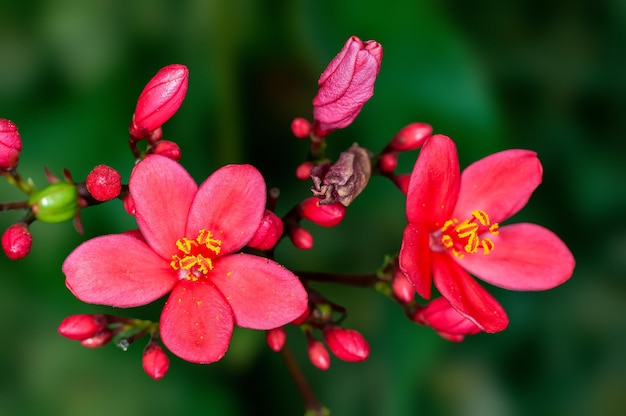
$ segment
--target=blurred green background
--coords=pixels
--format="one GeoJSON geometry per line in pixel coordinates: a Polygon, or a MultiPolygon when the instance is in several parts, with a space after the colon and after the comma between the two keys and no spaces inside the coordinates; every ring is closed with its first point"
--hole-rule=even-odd
{"type": "MultiPolygon", "coordinates": [[[[142,86],[164,65],[181,62],[190,68],[189,91],[181,110],[164,127],[164,136],[178,141],[184,154],[181,161],[199,182],[223,163],[253,163],[263,172],[269,185],[282,189],[277,210],[280,215],[309,194],[308,184],[295,180],[294,169],[306,156],[307,144],[290,136],[289,123],[296,116],[309,117],[318,75],[351,34],[383,43],[384,57],[374,96],[351,127],[331,135],[328,154],[335,156],[355,141],[377,151],[405,124],[421,120],[457,140],[462,165],[504,148],[525,148],[537,151],[544,166],[544,180],[526,208],[512,220],[537,222],[558,233],[574,252],[578,264],[572,280],[549,292],[519,293],[489,288],[510,314],[510,328],[496,335],[480,334],[455,345],[406,320],[397,306],[368,290],[318,285],[335,302],[350,308],[345,325],[363,333],[371,343],[370,360],[352,365],[334,359],[328,372],[317,371],[306,359],[303,336],[295,329],[287,337],[321,401],[337,415],[626,415],[626,201],[626,74],[626,3],[620,0],[580,1],[371,1],[152,1],[4,0],[0,6],[0,116],[18,124],[24,143],[19,172],[42,186],[44,165],[58,175],[67,167],[79,181],[96,165],[104,163],[119,169],[126,182],[133,162],[127,146],[127,126],[142,86]]],[[[225,359],[210,366],[191,365],[174,357],[168,375],[157,383],[144,374],[141,365],[142,341],[123,352],[111,345],[92,351],[57,335],[56,326],[67,314],[105,312],[155,319],[159,305],[129,311],[82,304],[67,291],[60,268],[65,256],[84,239],[134,227],[118,200],[84,211],[85,236],[78,235],[70,224],[33,224],[34,245],[30,256],[17,262],[0,258],[0,415],[80,416],[165,414],[190,415],[302,414],[301,401],[278,355],[268,351],[262,332],[237,330],[225,359]]],[[[332,230],[310,227],[316,243],[312,251],[300,252],[282,243],[276,259],[294,269],[367,273],[378,267],[384,254],[398,251],[404,222],[402,195],[387,181],[377,177],[350,208],[345,222],[332,230]]],[[[4,182],[0,186],[3,203],[23,196],[4,182]]],[[[2,229],[21,218],[21,213],[7,212],[0,219],[2,229]]],[[[402,169],[410,171],[415,154],[401,160],[402,169]]]]}

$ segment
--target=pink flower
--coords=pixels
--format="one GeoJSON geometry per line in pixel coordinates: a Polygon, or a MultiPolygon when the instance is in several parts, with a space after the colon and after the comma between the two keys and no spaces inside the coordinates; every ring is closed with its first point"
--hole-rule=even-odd
{"type": "Polygon", "coordinates": [[[254,236],[263,216],[266,198],[266,187],[261,174],[251,165],[230,165],[217,170],[198,187],[189,174],[176,162],[160,155],[150,155],[137,165],[131,174],[129,189],[133,199],[138,227],[145,241],[123,234],[101,236],[83,243],[70,254],[63,265],[67,286],[76,297],[85,302],[121,307],[133,307],[147,304],[171,292],[162,312],[160,322],[160,336],[166,348],[187,361],[212,364],[226,353],[234,326],[263,330],[275,328],[291,322],[307,309],[307,293],[296,276],[272,260],[238,252],[254,236]]]}
{"type": "Polygon", "coordinates": [[[354,120],[364,105],[373,95],[374,83],[379,72],[382,58],[382,46],[377,42],[371,40],[364,42],[355,36],[348,39],[343,48],[335,57],[321,75],[318,82],[320,88],[313,101],[314,131],[319,136],[324,137],[333,130],[346,127],[354,120]]]}
{"type": "Polygon", "coordinates": [[[406,209],[408,224],[405,228],[399,261],[400,267],[420,295],[428,300],[431,295],[431,281],[456,310],[486,332],[502,331],[508,324],[508,318],[499,303],[470,276],[468,272],[491,284],[510,290],[546,290],[559,285],[569,279],[573,272],[575,261],[567,246],[552,232],[536,224],[522,223],[500,227],[499,223],[514,215],[525,205],[542,178],[542,167],[535,153],[527,150],[508,150],[488,156],[467,167],[461,176],[455,144],[447,136],[435,135],[426,141],[416,162],[408,187],[406,209]]]}

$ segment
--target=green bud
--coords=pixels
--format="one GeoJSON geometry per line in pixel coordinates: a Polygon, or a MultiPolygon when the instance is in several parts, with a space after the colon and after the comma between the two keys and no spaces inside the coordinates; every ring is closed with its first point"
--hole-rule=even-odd
{"type": "Polygon", "coordinates": [[[43,189],[32,194],[28,202],[36,218],[41,221],[49,223],[54,223],[63,222],[71,219],[77,214],[79,206],[78,201],[78,192],[76,186],[67,182],[59,182],[50,185],[43,189]]]}

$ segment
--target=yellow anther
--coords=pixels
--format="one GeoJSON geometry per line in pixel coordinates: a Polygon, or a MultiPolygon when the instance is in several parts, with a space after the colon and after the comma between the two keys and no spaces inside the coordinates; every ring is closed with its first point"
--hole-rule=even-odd
{"type": "Polygon", "coordinates": [[[477,223],[469,222],[469,220],[464,220],[461,224],[454,228],[460,238],[466,238],[476,233],[479,227],[477,223]]]}
{"type": "Polygon", "coordinates": [[[490,225],[490,221],[489,217],[487,213],[481,210],[475,210],[470,214],[479,221],[481,225],[485,226],[489,226],[490,225]]]}
{"type": "Polygon", "coordinates": [[[483,254],[489,254],[489,253],[494,247],[494,243],[489,238],[485,238],[481,240],[481,245],[483,249],[483,254]]]}
{"type": "Polygon", "coordinates": [[[499,233],[498,228],[499,230],[499,224],[497,223],[495,223],[490,226],[489,231],[490,231],[492,235],[497,236],[499,233]]]}
{"type": "Polygon", "coordinates": [[[441,239],[443,245],[447,248],[451,248],[454,244],[454,242],[451,236],[447,235],[444,234],[441,239]]]}
{"type": "Polygon", "coordinates": [[[194,241],[187,238],[184,238],[177,240],[176,243],[177,248],[185,254],[189,254],[191,252],[192,248],[197,247],[197,243],[194,241]]]}
{"type": "Polygon", "coordinates": [[[448,220],[444,222],[444,224],[441,229],[442,232],[444,232],[450,227],[454,225],[458,222],[456,219],[451,219],[453,220],[448,220]]]}
{"type": "Polygon", "coordinates": [[[479,244],[480,239],[479,238],[475,233],[472,233],[469,237],[467,243],[464,248],[466,252],[472,254],[476,252],[479,244]]]}

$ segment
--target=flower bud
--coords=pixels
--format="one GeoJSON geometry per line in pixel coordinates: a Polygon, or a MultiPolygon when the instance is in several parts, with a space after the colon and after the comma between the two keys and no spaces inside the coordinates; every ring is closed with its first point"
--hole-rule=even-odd
{"type": "Polygon", "coordinates": [[[79,208],[78,193],[76,186],[67,182],[58,182],[49,185],[45,188],[32,194],[28,201],[29,206],[37,219],[44,222],[51,223],[63,222],[73,218],[77,213],[79,208]]]}
{"type": "Polygon", "coordinates": [[[302,250],[308,250],[312,248],[314,243],[313,241],[313,237],[309,231],[301,227],[297,226],[292,228],[289,233],[290,239],[295,247],[302,250]]]}
{"type": "Polygon", "coordinates": [[[299,117],[294,119],[291,124],[291,130],[293,135],[298,138],[305,138],[309,136],[311,131],[312,127],[311,123],[307,120],[299,117]]]}
{"type": "Polygon", "coordinates": [[[13,260],[17,260],[22,258],[29,254],[32,244],[32,236],[29,231],[27,223],[16,223],[7,228],[3,234],[1,240],[3,250],[9,259],[13,260]]]}
{"type": "Polygon", "coordinates": [[[314,338],[310,338],[307,343],[307,354],[309,359],[314,366],[321,370],[327,370],[330,365],[330,356],[328,351],[322,342],[314,338]]]}
{"type": "Polygon", "coordinates": [[[280,352],[285,344],[286,338],[286,333],[284,327],[279,327],[266,331],[266,341],[269,347],[275,352],[280,352]]]}
{"type": "Polygon", "coordinates": [[[80,340],[81,345],[88,348],[97,348],[102,347],[106,345],[110,342],[114,335],[112,331],[105,328],[94,336],[80,340]]]}
{"type": "Polygon", "coordinates": [[[123,206],[125,210],[129,215],[134,216],[136,215],[136,211],[134,201],[131,194],[129,193],[124,197],[123,202],[123,206]]]}
{"type": "Polygon", "coordinates": [[[104,329],[108,323],[106,316],[102,314],[78,314],[66,317],[59,325],[58,330],[59,334],[69,339],[81,341],[94,336],[104,329]]]}
{"type": "Polygon", "coordinates": [[[144,350],[142,358],[142,365],[145,372],[151,377],[156,380],[159,380],[165,376],[169,368],[169,359],[161,346],[151,341],[144,350]]]}
{"type": "Polygon", "coordinates": [[[368,358],[370,350],[369,344],[360,333],[352,329],[346,329],[336,326],[325,327],[323,334],[325,342],[336,357],[344,361],[351,362],[357,362],[362,361],[368,358]]]}
{"type": "Polygon", "coordinates": [[[296,175],[297,179],[303,180],[307,180],[311,178],[311,173],[312,169],[315,165],[313,162],[307,161],[299,165],[296,169],[296,175]]]}
{"type": "Polygon", "coordinates": [[[421,147],[428,137],[430,137],[432,133],[432,127],[425,123],[412,123],[402,128],[392,139],[389,144],[390,148],[397,151],[408,151],[417,149],[421,147]]]}
{"type": "Polygon", "coordinates": [[[167,140],[160,140],[154,145],[152,153],[156,154],[161,155],[175,161],[179,161],[181,157],[181,151],[179,146],[177,143],[167,140]]]}
{"type": "Polygon", "coordinates": [[[382,46],[374,41],[363,42],[355,36],[348,39],[343,48],[329,64],[318,80],[319,90],[313,101],[314,131],[317,136],[324,137],[337,128],[343,128],[349,125],[356,117],[364,105],[373,95],[374,84],[380,68],[382,57],[382,46]]]}
{"type": "Polygon", "coordinates": [[[401,174],[399,175],[395,175],[392,179],[395,185],[399,188],[402,193],[406,195],[408,191],[408,186],[411,174],[401,174]]]}
{"type": "Polygon", "coordinates": [[[98,165],[90,172],[86,179],[86,185],[87,189],[93,198],[102,202],[110,200],[117,197],[121,191],[121,177],[118,171],[106,165],[98,165]]]}
{"type": "Polygon", "coordinates": [[[161,126],[174,115],[181,105],[185,97],[188,86],[188,70],[186,66],[178,64],[173,64],[165,67],[158,71],[156,75],[151,79],[140,94],[130,127],[130,134],[137,139],[146,137],[153,131],[161,126]]]}
{"type": "Polygon", "coordinates": [[[398,161],[398,156],[397,152],[390,152],[386,153],[383,153],[380,158],[379,163],[379,167],[381,172],[390,174],[394,172],[397,167],[398,161]]]}
{"type": "Polygon", "coordinates": [[[268,250],[272,248],[276,245],[283,233],[283,221],[273,212],[266,209],[260,224],[254,236],[247,245],[252,248],[260,250],[268,250]]]}
{"type": "Polygon", "coordinates": [[[313,167],[311,171],[311,175],[313,182],[312,193],[323,201],[322,204],[332,204],[338,201],[346,207],[361,193],[366,186],[371,176],[371,165],[368,151],[355,144],[347,150],[341,153],[337,161],[331,165],[326,164],[313,167]]]}
{"type": "Polygon", "coordinates": [[[465,335],[471,335],[481,332],[480,328],[467,318],[452,307],[450,303],[444,298],[440,297],[433,300],[425,307],[417,309],[413,316],[413,320],[419,324],[428,326],[434,329],[438,334],[444,338],[454,342],[458,342],[462,341],[465,335]]]}
{"type": "Polygon", "coordinates": [[[18,164],[19,158],[22,148],[22,141],[16,125],[11,121],[6,119],[0,118],[0,170],[8,171],[14,169],[18,164]]]}
{"type": "Polygon", "coordinates": [[[307,319],[311,314],[310,308],[308,306],[305,311],[297,318],[290,323],[294,325],[299,325],[306,321],[307,319]]]}
{"type": "Polygon", "coordinates": [[[342,221],[345,216],[346,210],[345,206],[338,202],[332,204],[322,205],[319,198],[315,197],[310,197],[301,202],[298,206],[298,210],[301,217],[321,226],[328,227],[336,226],[342,221]]]}
{"type": "Polygon", "coordinates": [[[392,288],[393,292],[397,299],[405,303],[410,303],[414,298],[415,293],[415,289],[405,276],[403,272],[399,269],[396,269],[392,277],[392,288]]]}

